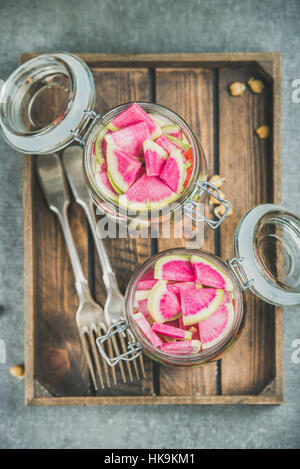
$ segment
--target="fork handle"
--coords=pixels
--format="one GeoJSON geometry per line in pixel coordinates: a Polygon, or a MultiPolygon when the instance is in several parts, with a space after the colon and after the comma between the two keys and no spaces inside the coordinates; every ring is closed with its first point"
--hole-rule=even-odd
{"type": "Polygon", "coordinates": [[[57,212],[56,213],[60,222],[69,253],[69,255],[75,278],[75,285],[80,301],[87,301],[91,299],[90,291],[87,280],[86,280],[78,254],[71,231],[68,219],[67,212],[67,205],[65,205],[63,209],[57,212]]]}
{"type": "Polygon", "coordinates": [[[99,259],[102,267],[103,279],[106,289],[111,291],[115,290],[119,291],[119,289],[114,271],[113,270],[108,256],[102,239],[97,233],[96,224],[96,220],[93,208],[93,203],[91,199],[90,199],[89,203],[82,204],[84,209],[91,229],[95,244],[99,259]]]}

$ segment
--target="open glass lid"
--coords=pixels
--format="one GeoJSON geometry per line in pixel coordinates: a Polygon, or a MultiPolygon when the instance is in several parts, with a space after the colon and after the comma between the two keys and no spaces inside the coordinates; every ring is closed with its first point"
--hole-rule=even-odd
{"type": "Polygon", "coordinates": [[[95,98],[94,82],[91,72],[86,64],[77,57],[66,53],[42,54],[41,55],[23,64],[5,82],[0,92],[0,127],[5,138],[10,145],[18,151],[24,153],[41,154],[54,152],[68,145],[85,125],[93,113],[95,98]]]}
{"type": "Polygon", "coordinates": [[[237,228],[234,237],[234,254],[236,258],[233,263],[246,285],[254,293],[266,302],[277,305],[293,305],[300,304],[300,218],[278,206],[270,204],[265,204],[253,208],[244,215],[237,228]]]}

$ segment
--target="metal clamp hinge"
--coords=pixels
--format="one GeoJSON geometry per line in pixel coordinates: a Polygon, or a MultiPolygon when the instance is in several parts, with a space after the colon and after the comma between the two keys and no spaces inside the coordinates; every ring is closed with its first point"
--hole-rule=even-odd
{"type": "Polygon", "coordinates": [[[222,198],[219,189],[214,185],[206,181],[198,181],[196,185],[190,199],[185,202],[184,207],[185,214],[191,219],[196,222],[206,222],[210,228],[214,229],[218,228],[223,221],[226,217],[228,213],[231,208],[231,202],[227,200],[222,198]],[[203,215],[198,216],[197,212],[197,208],[199,207],[198,199],[205,191],[211,196],[215,198],[225,209],[224,213],[219,220],[211,219],[203,215]]]}
{"type": "Polygon", "coordinates": [[[230,260],[227,260],[226,263],[230,269],[234,277],[240,286],[241,290],[244,291],[246,290],[251,286],[254,281],[254,279],[247,280],[241,273],[239,268],[244,260],[244,259],[245,258],[242,257],[238,258],[234,258],[230,260]]]}
{"type": "Polygon", "coordinates": [[[71,130],[71,134],[73,135],[75,141],[79,143],[79,144],[83,146],[84,145],[87,138],[91,129],[92,129],[94,123],[98,121],[101,117],[101,115],[91,110],[85,110],[84,113],[87,117],[81,130],[81,131],[87,128],[86,133],[82,136],[79,131],[80,130],[73,131],[75,130],[71,130]]]}
{"type": "Polygon", "coordinates": [[[129,327],[128,322],[124,320],[120,320],[120,321],[112,325],[108,330],[106,334],[97,338],[96,342],[99,352],[101,355],[111,367],[116,366],[120,360],[127,361],[132,361],[138,357],[142,352],[142,348],[141,344],[137,342],[129,327]],[[108,357],[104,349],[103,344],[109,339],[113,336],[120,333],[121,333],[125,339],[128,335],[129,337],[127,347],[127,351],[122,354],[118,355],[114,357],[108,357]]]}

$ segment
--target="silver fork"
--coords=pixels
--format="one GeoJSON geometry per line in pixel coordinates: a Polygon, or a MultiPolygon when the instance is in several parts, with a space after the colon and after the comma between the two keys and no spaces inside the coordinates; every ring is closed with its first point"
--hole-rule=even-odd
{"type": "MultiPolygon", "coordinates": [[[[121,293],[102,239],[97,233],[95,213],[94,214],[93,203],[84,180],[82,167],[83,151],[82,147],[78,145],[72,145],[65,149],[62,156],[63,163],[69,183],[77,203],[81,205],[85,212],[91,229],[99,259],[101,264],[104,284],[107,292],[107,297],[104,306],[104,314],[106,322],[109,327],[119,322],[124,315],[124,305],[125,307],[124,297],[121,293]]],[[[119,346],[115,333],[111,338],[113,346],[114,352],[118,357],[120,354],[119,346]]],[[[127,348],[123,334],[118,334],[118,338],[120,342],[122,353],[127,353],[127,348]]],[[[131,381],[133,381],[133,376],[130,361],[126,361],[127,370],[131,381]]],[[[126,377],[122,361],[117,362],[120,367],[123,380],[126,383],[126,377]]],[[[139,379],[139,372],[136,360],[132,361],[137,379],[139,379]]],[[[143,376],[145,377],[144,365],[142,355],[139,355],[140,363],[143,376]]],[[[107,341],[108,345],[111,342],[107,341]]]]}
{"type": "MultiPolygon", "coordinates": [[[[79,299],[79,305],[76,314],[76,320],[83,349],[95,389],[98,390],[96,375],[93,363],[94,362],[101,386],[105,388],[102,370],[96,345],[94,334],[98,335],[100,331],[107,331],[103,308],[94,301],[91,295],[87,280],[84,275],[80,261],[71,232],[67,216],[67,212],[70,201],[69,193],[60,159],[57,154],[38,156],[36,159],[36,168],[41,187],[50,209],[56,214],[60,222],[67,246],[75,278],[75,284],[79,299]]],[[[100,361],[103,365],[106,378],[107,386],[110,387],[110,377],[107,363],[103,360],[100,361]]]]}

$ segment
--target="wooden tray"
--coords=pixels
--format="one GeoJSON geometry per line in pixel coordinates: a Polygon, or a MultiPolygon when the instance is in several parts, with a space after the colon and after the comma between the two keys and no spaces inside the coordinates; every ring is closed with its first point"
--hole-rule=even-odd
{"type": "MultiPolygon", "coordinates": [[[[25,156],[23,179],[25,258],[25,327],[26,405],[172,404],[278,404],[283,402],[283,366],[282,311],[247,293],[246,298],[247,315],[244,330],[236,345],[217,362],[193,369],[176,369],[161,367],[146,359],[147,378],[140,382],[94,392],[81,351],[74,316],[78,301],[69,259],[57,220],[47,207],[34,174],[34,157],[25,156]]],[[[182,116],[200,137],[208,160],[210,173],[219,173],[226,177],[224,191],[233,203],[234,212],[217,232],[206,230],[205,248],[215,252],[223,258],[231,258],[233,234],[241,216],[253,205],[269,202],[280,203],[281,183],[280,127],[281,115],[281,57],[279,53],[230,53],[226,54],[191,54],[127,55],[81,54],[93,72],[97,94],[96,110],[102,113],[120,103],[137,100],[155,101],[172,109],[182,116]],[[234,81],[246,82],[253,75],[261,77],[266,86],[262,95],[255,95],[247,89],[242,97],[231,97],[227,87],[234,81]],[[263,124],[270,124],[273,136],[264,140],[258,140],[254,129],[263,124]]],[[[105,296],[100,268],[81,208],[72,203],[70,214],[71,224],[86,274],[89,278],[96,300],[103,304],[105,296]]],[[[132,270],[151,255],[151,240],[116,239],[107,241],[107,247],[123,292],[132,270]]],[[[182,243],[177,241],[161,239],[159,243],[159,251],[182,243]]],[[[23,62],[37,54],[26,54],[21,57],[23,62]]]]}

